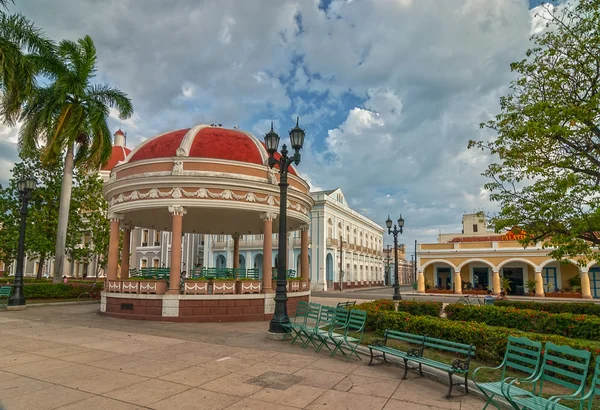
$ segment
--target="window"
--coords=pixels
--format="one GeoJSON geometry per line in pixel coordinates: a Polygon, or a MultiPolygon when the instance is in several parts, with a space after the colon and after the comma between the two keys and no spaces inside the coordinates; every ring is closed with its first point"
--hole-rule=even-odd
{"type": "Polygon", "coordinates": [[[333,236],[333,224],[331,219],[328,219],[328,238],[332,238],[333,236]]]}
{"type": "Polygon", "coordinates": [[[155,258],[153,260],[153,268],[159,268],[159,259],[155,258]]]}
{"type": "MultiPolygon", "coordinates": [[[[543,286],[545,292],[554,292],[557,288],[557,271],[555,267],[545,267],[542,272],[543,286]]],[[[534,291],[531,288],[530,291],[534,291]]]]}
{"type": "Polygon", "coordinates": [[[160,245],[160,241],[161,235],[160,231],[155,231],[154,240],[154,246],[158,246],[160,245]]]}
{"type": "Polygon", "coordinates": [[[147,268],[148,263],[147,259],[141,259],[141,266],[139,267],[143,268],[147,268]]]}
{"type": "Polygon", "coordinates": [[[474,233],[478,232],[478,226],[477,224],[473,224],[473,232],[476,232],[474,233]]]}
{"type": "Polygon", "coordinates": [[[148,246],[149,234],[148,230],[147,229],[143,229],[145,230],[142,230],[142,246],[148,246]]]}

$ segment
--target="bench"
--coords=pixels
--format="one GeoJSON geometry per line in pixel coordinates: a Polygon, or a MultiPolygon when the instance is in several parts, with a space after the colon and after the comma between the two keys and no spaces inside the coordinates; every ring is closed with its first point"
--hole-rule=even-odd
{"type": "Polygon", "coordinates": [[[7,306],[9,297],[10,297],[12,290],[12,286],[4,286],[0,287],[0,300],[3,298],[6,300],[6,303],[2,303],[0,302],[0,306],[7,306]]]}
{"type": "Polygon", "coordinates": [[[291,317],[288,317],[288,321],[281,322],[282,327],[292,336],[291,345],[300,337],[300,332],[303,326],[306,322],[308,313],[310,309],[309,303],[304,301],[298,302],[295,315],[291,317]]]}
{"type": "MultiPolygon", "coordinates": [[[[595,395],[600,395],[600,355],[596,359],[596,363],[594,375],[591,382],[590,387],[588,391],[583,397],[579,398],[573,398],[568,400],[575,401],[580,401],[580,408],[584,407],[587,400],[588,405],[587,409],[591,410],[593,407],[593,402],[595,395]]],[[[570,409],[573,407],[568,407],[559,403],[564,398],[557,398],[554,402],[553,407],[548,407],[557,410],[565,410],[570,409]]]]}
{"type": "Polygon", "coordinates": [[[517,380],[512,380],[503,386],[503,395],[515,409],[525,408],[530,409],[567,409],[571,408],[555,404],[560,400],[582,399],[592,354],[586,350],[577,350],[567,346],[560,346],[547,341],[540,370],[534,378],[523,382],[519,382],[522,387],[518,388],[514,386],[517,380]],[[546,398],[543,394],[545,381],[569,389],[572,394],[557,395],[546,398]],[[524,389],[527,385],[531,385],[531,391],[524,389]]]}
{"type": "Polygon", "coordinates": [[[348,301],[344,302],[338,302],[336,308],[346,308],[357,305],[356,304],[356,301],[348,301]]]}
{"type": "MultiPolygon", "coordinates": [[[[387,364],[387,360],[386,355],[398,357],[402,359],[411,356],[421,356],[423,352],[425,340],[425,336],[411,334],[387,329],[384,333],[384,339],[375,340],[373,344],[368,346],[371,354],[371,358],[369,366],[373,365],[373,360],[375,359],[382,358],[384,363],[387,364]],[[415,346],[408,348],[404,351],[391,347],[387,346],[388,340],[393,340],[405,343],[415,346]],[[373,355],[374,351],[383,353],[380,355],[373,355]]],[[[408,366],[405,366],[405,373],[402,379],[406,379],[408,370],[408,366]]]]}
{"type": "MultiPolygon", "coordinates": [[[[507,370],[519,371],[522,375],[518,379],[520,383],[530,380],[537,375],[541,363],[542,351],[542,343],[529,340],[529,338],[509,336],[506,350],[504,358],[501,364],[495,368],[481,366],[475,370],[472,375],[472,379],[476,386],[484,395],[487,399],[486,403],[483,409],[487,408],[489,404],[492,404],[500,410],[500,406],[492,399],[496,396],[503,396],[503,392],[506,383],[515,377],[507,377],[507,370]],[[478,375],[482,369],[493,370],[501,370],[499,381],[481,382],[477,380],[478,375]]],[[[513,387],[515,394],[519,388],[513,387]]],[[[521,389],[521,393],[526,391],[521,389]]]]}

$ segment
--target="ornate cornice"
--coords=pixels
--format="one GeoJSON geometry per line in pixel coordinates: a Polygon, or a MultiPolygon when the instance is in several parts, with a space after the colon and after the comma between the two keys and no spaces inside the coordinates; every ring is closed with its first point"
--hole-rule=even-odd
{"type": "Polygon", "coordinates": [[[124,216],[124,214],[120,213],[109,212],[108,215],[108,219],[112,222],[119,222],[123,220],[124,216]]]}
{"type": "MultiPolygon", "coordinates": [[[[241,195],[239,195],[230,190],[226,189],[218,193],[205,188],[201,188],[194,191],[188,191],[182,188],[176,187],[167,191],[163,191],[156,188],[152,188],[147,192],[143,193],[137,190],[132,191],[128,194],[120,194],[110,199],[110,206],[114,206],[121,203],[145,199],[171,198],[175,199],[188,198],[197,198],[218,199],[259,203],[265,204],[271,206],[279,206],[279,200],[272,195],[268,195],[261,197],[251,192],[241,195]]],[[[308,209],[299,203],[293,203],[288,200],[287,208],[297,211],[305,215],[309,214],[308,209]]]]}

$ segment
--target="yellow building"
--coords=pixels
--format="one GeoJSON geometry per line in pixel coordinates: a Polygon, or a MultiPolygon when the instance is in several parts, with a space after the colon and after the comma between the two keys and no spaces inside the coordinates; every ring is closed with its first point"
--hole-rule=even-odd
{"type": "Polygon", "coordinates": [[[562,263],[548,256],[549,250],[538,246],[524,248],[518,241],[521,237],[518,232],[508,232],[504,234],[495,234],[487,230],[485,217],[478,214],[465,214],[463,218],[463,232],[454,234],[440,234],[438,243],[424,243],[419,245],[417,250],[418,282],[418,292],[452,290],[456,293],[461,293],[465,290],[479,290],[492,289],[494,294],[499,294],[501,287],[501,278],[507,278],[510,283],[509,295],[521,295],[535,292],[535,296],[543,296],[547,293],[565,292],[573,288],[573,278],[580,277],[581,281],[580,290],[583,298],[600,298],[600,264],[592,263],[580,268],[575,261],[562,263]],[[527,281],[535,281],[535,288],[530,288],[527,281]]]}

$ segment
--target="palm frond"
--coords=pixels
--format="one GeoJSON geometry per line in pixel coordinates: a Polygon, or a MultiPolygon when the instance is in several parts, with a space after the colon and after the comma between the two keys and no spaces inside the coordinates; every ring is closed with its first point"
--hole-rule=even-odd
{"type": "Polygon", "coordinates": [[[87,101],[93,101],[110,107],[115,108],[119,111],[119,117],[122,119],[130,118],[133,114],[133,106],[131,101],[126,94],[119,90],[111,87],[108,85],[104,84],[102,85],[94,85],[90,86],[86,89],[87,101]]]}

